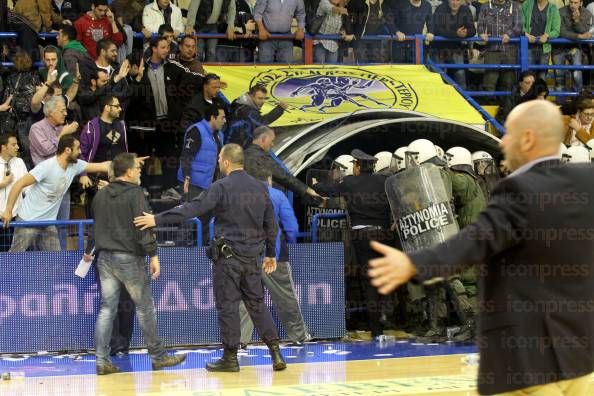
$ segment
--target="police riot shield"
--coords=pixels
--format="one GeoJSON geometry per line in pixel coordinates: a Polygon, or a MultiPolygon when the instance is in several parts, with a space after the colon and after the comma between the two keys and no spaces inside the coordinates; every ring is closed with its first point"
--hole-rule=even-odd
{"type": "MultiPolygon", "coordinates": [[[[314,188],[321,196],[328,197],[332,197],[335,190],[335,186],[342,181],[343,173],[338,169],[323,170],[321,169],[309,169],[306,173],[306,182],[308,186],[314,188]]],[[[317,236],[319,242],[330,242],[343,241],[347,230],[347,223],[346,218],[326,218],[322,217],[317,220],[318,231],[317,236]]],[[[306,205],[305,216],[305,229],[311,232],[311,224],[315,215],[320,213],[325,214],[342,214],[346,212],[346,206],[342,198],[328,198],[324,207],[310,205],[306,205]]]]}
{"type": "Polygon", "coordinates": [[[455,213],[451,204],[452,199],[451,188],[447,184],[439,167],[429,163],[425,163],[418,166],[410,168],[388,178],[385,185],[387,195],[398,233],[404,251],[411,252],[430,247],[444,241],[458,232],[459,228],[455,218],[455,213]]]}

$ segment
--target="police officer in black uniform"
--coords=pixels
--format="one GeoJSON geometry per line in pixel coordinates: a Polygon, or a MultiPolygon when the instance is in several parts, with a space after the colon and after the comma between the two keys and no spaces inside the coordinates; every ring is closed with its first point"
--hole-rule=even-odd
{"type": "Polygon", "coordinates": [[[242,148],[236,144],[228,144],[221,149],[218,161],[220,171],[225,177],[215,182],[199,196],[190,202],[155,216],[146,213],[134,221],[135,225],[143,229],[163,224],[178,223],[190,218],[210,214],[216,218],[214,240],[209,250],[213,265],[213,279],[216,305],[224,352],[223,357],[216,362],[205,364],[208,371],[238,372],[239,368],[237,357],[237,350],[240,343],[240,327],[239,304],[242,299],[261,338],[269,347],[274,370],[282,370],[287,367],[280,352],[278,333],[269,310],[264,304],[261,271],[258,262],[265,248],[264,271],[270,273],[276,269],[275,248],[278,227],[275,220],[273,208],[266,185],[248,175],[243,169],[244,157],[242,148]]]}
{"type": "Polygon", "coordinates": [[[346,176],[341,183],[335,184],[324,183],[324,186],[319,183],[313,187],[319,194],[331,197],[341,196],[345,198],[351,225],[350,236],[353,244],[358,265],[357,277],[362,283],[372,336],[377,336],[383,334],[382,314],[391,310],[389,300],[378,294],[367,278],[367,264],[369,260],[379,256],[371,248],[369,244],[371,240],[381,240],[393,246],[394,234],[390,229],[390,224],[391,213],[385,189],[386,175],[374,174],[374,166],[377,159],[356,148],[350,154],[354,158],[353,175],[346,176]]]}

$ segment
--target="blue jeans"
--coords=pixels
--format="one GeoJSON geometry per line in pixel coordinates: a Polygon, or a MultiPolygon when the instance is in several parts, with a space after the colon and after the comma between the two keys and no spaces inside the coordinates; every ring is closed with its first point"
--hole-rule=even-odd
{"type": "MultiPolygon", "coordinates": [[[[61,251],[58,236],[58,232],[55,226],[49,226],[47,227],[18,227],[14,229],[13,237],[9,252],[23,252],[32,247],[32,250],[49,251],[61,251]]],[[[23,219],[17,216],[15,221],[23,221],[23,219]]]]}
{"type": "Polygon", "coordinates": [[[293,59],[293,42],[290,40],[267,40],[259,42],[259,63],[291,63],[293,59]]]}
{"type": "MultiPolygon", "coordinates": [[[[566,59],[570,65],[582,65],[582,50],[579,48],[564,48],[553,52],[553,63],[556,65],[565,65],[566,59]]],[[[555,70],[555,90],[565,90],[566,86],[566,78],[568,71],[566,70],[555,70]]],[[[577,70],[572,72],[573,82],[573,90],[579,92],[580,92],[583,86],[582,72],[577,70]]]]}
{"type": "MultiPolygon", "coordinates": [[[[199,39],[197,47],[198,60],[201,61],[212,62],[216,61],[216,52],[218,41],[215,37],[214,39],[199,39]],[[206,55],[205,52],[205,47],[206,49],[206,55]]],[[[207,25],[197,31],[197,33],[219,33],[218,28],[216,24],[207,25]]]]}
{"type": "MultiPolygon", "coordinates": [[[[544,53],[543,50],[542,45],[534,45],[529,48],[528,58],[530,64],[539,65],[548,65],[550,53],[544,53]]],[[[538,70],[537,73],[537,77],[544,80],[546,77],[546,70],[538,70]]]]}
{"type": "Polygon", "coordinates": [[[155,309],[145,264],[145,258],[126,253],[107,252],[103,251],[99,255],[97,266],[101,283],[101,305],[95,328],[96,356],[96,361],[98,365],[111,363],[110,352],[110,344],[113,322],[116,315],[121,287],[125,287],[136,306],[137,317],[150,355],[153,361],[160,360],[167,356],[161,340],[157,333],[155,309]]]}
{"type": "Polygon", "coordinates": [[[328,50],[321,44],[316,44],[313,48],[313,53],[314,63],[319,64],[336,64],[338,60],[338,49],[335,53],[328,50]]]}

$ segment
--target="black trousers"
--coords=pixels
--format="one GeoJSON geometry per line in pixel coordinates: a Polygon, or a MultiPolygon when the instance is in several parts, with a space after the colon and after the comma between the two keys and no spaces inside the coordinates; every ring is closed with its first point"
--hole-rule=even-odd
{"type": "Polygon", "coordinates": [[[264,296],[260,265],[255,258],[247,264],[233,257],[228,259],[222,257],[213,264],[213,281],[215,304],[217,311],[222,343],[225,348],[230,349],[238,348],[241,336],[240,325],[239,304],[242,300],[261,338],[267,345],[279,341],[277,330],[268,307],[264,303],[264,296]]]}
{"type": "Polygon", "coordinates": [[[392,299],[378,293],[377,289],[371,284],[368,276],[369,260],[379,257],[381,256],[370,247],[370,241],[374,240],[394,247],[394,233],[385,229],[378,229],[362,228],[364,229],[351,230],[351,239],[354,249],[357,263],[356,267],[358,272],[357,276],[365,299],[364,304],[368,314],[369,326],[373,337],[383,334],[383,327],[380,321],[382,314],[393,311],[394,309],[392,299]]]}
{"type": "Polygon", "coordinates": [[[11,228],[5,229],[2,227],[0,227],[0,252],[8,252],[11,246],[12,242],[13,229],[11,228]]]}

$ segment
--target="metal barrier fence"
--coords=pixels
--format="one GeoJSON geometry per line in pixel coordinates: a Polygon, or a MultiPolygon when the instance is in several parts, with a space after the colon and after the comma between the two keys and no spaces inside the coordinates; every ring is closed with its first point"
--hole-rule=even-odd
{"type": "MultiPolygon", "coordinates": [[[[335,40],[342,41],[341,35],[312,35],[306,34],[303,40],[303,64],[307,65],[314,64],[313,57],[313,44],[315,40],[335,40]]],[[[406,36],[405,42],[414,42],[413,55],[416,64],[421,64],[423,59],[423,44],[422,46],[423,35],[417,36],[406,36]]],[[[372,41],[397,41],[396,36],[392,35],[376,35],[374,36],[364,36],[359,40],[372,41]]],[[[208,33],[197,33],[192,35],[198,39],[226,39],[226,34],[208,33]]],[[[278,40],[295,40],[295,35],[277,34],[271,34],[269,39],[278,40]]],[[[0,32],[0,39],[16,39],[18,35],[16,32],[0,32]]],[[[235,40],[242,40],[257,41],[259,35],[238,35],[235,40]]],[[[254,62],[245,63],[235,62],[218,62],[214,63],[203,63],[206,65],[227,65],[254,64],[254,62]]],[[[57,38],[57,33],[39,33],[38,36],[43,39],[53,39],[57,38]]],[[[142,33],[134,33],[134,39],[144,40],[145,38],[142,33]]],[[[1,62],[2,66],[9,68],[15,65],[11,62],[1,62]]],[[[35,67],[43,66],[42,62],[36,62],[35,67]]],[[[185,34],[180,34],[180,39],[185,34]]],[[[154,32],[153,37],[158,36],[154,32]]]]}
{"type": "MultiPolygon", "coordinates": [[[[5,230],[1,228],[5,225],[0,221],[0,252],[10,250],[14,240],[15,229],[22,228],[40,228],[38,235],[28,249],[34,251],[43,250],[45,238],[49,238],[47,228],[52,226],[57,228],[60,245],[61,250],[84,250],[93,245],[93,220],[70,220],[68,221],[42,221],[20,222],[11,222],[9,229],[5,230]]],[[[157,227],[154,229],[157,239],[157,244],[161,247],[199,247],[204,245],[202,230],[202,224],[199,218],[193,218],[181,225],[172,226],[166,225],[157,227]]],[[[215,229],[211,226],[211,239],[215,229]]]]}
{"type": "MultiPolygon", "coordinates": [[[[43,228],[55,226],[58,230],[62,250],[84,250],[93,245],[93,220],[70,220],[66,221],[51,221],[11,222],[8,230],[3,230],[4,223],[0,221],[0,253],[10,250],[15,228],[43,228]]],[[[208,241],[203,241],[202,223],[199,218],[193,218],[181,225],[165,225],[154,228],[157,238],[157,242],[160,247],[198,247],[206,245],[208,241]]],[[[345,214],[320,213],[313,216],[308,232],[304,231],[297,233],[297,237],[314,243],[318,242],[318,221],[323,218],[334,219],[346,218],[345,214]]],[[[31,246],[32,251],[40,250],[42,239],[45,235],[42,229],[37,239],[31,246]]],[[[209,231],[208,235],[210,240],[214,237],[214,218],[208,222],[209,231]]]]}

